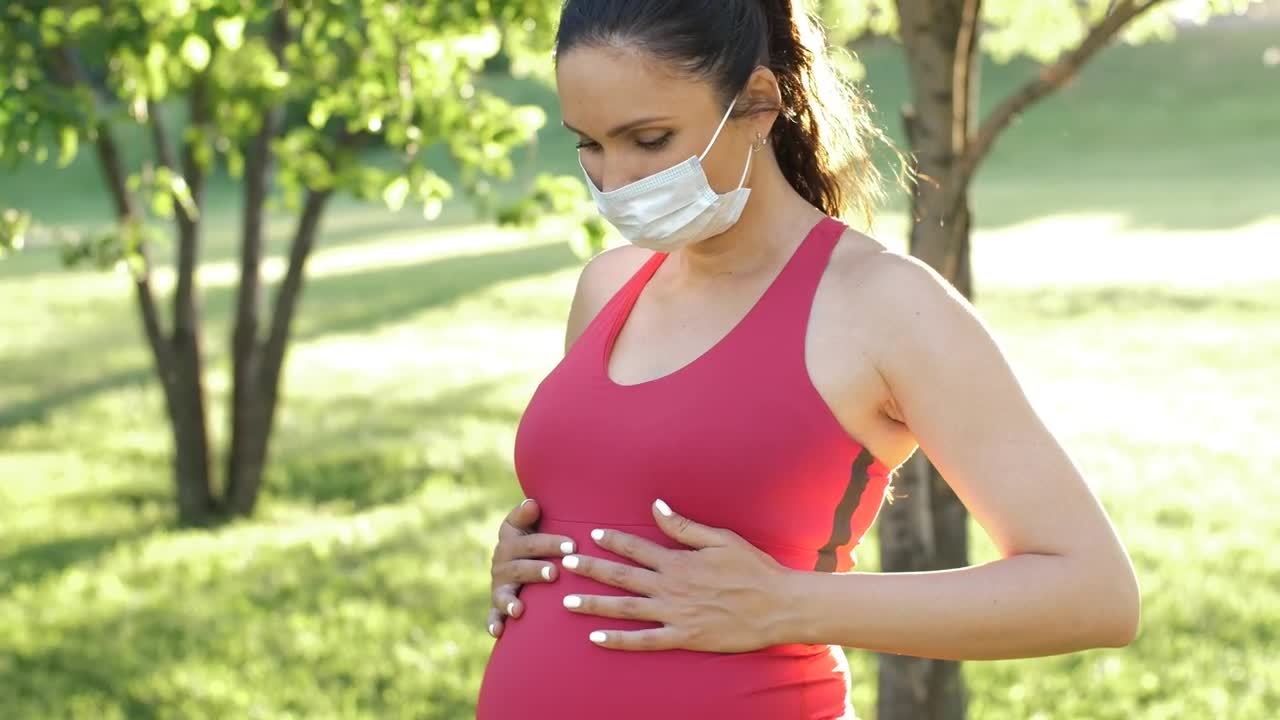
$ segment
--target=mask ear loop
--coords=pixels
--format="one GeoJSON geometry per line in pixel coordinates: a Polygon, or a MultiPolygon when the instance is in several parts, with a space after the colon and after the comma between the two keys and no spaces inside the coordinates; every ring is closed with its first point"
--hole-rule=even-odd
{"type": "Polygon", "coordinates": [[[757,132],[758,145],[754,142],[749,148],[748,157],[746,165],[739,183],[738,190],[742,189],[745,185],[745,180],[749,173],[752,163],[754,155],[765,147],[768,143],[769,139],[757,132]]]}
{"type": "Polygon", "coordinates": [[[751,167],[754,154],[759,150],[755,148],[753,143],[753,147],[749,147],[747,162],[740,180],[737,190],[741,190],[745,185],[745,181],[749,173],[751,167]]]}
{"type": "Polygon", "coordinates": [[[715,142],[730,116],[733,108],[736,104],[737,96],[735,96],[714,134],[704,151],[698,158],[700,162],[709,151],[715,142]]]}

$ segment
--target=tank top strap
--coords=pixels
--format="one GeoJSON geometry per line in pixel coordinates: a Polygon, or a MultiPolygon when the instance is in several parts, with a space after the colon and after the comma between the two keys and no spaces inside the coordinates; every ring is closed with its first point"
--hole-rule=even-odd
{"type": "Polygon", "coordinates": [[[583,338],[589,338],[588,344],[593,348],[604,344],[636,300],[640,292],[666,256],[665,253],[656,252],[647,259],[601,308],[583,333],[583,338]]]}
{"type": "Polygon", "coordinates": [[[808,321],[816,291],[834,248],[847,226],[837,219],[828,216],[819,221],[811,230],[754,310],[753,327],[749,334],[755,340],[783,347],[797,346],[802,349],[808,321]]]}

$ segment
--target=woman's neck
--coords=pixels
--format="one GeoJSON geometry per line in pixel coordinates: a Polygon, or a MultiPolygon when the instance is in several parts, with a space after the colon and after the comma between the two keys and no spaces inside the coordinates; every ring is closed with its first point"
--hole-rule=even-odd
{"type": "Polygon", "coordinates": [[[772,153],[762,153],[761,162],[752,172],[750,197],[739,220],[728,230],[721,234],[686,246],[674,252],[663,266],[671,265],[669,279],[679,285],[704,283],[726,275],[749,276],[757,272],[770,272],[783,262],[808,231],[823,217],[823,213],[799,195],[782,174],[772,153]]]}

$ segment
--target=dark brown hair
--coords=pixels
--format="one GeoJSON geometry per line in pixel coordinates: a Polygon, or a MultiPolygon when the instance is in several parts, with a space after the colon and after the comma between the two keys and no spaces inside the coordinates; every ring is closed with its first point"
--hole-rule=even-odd
{"type": "Polygon", "coordinates": [[[882,177],[872,161],[868,145],[874,139],[889,141],[871,119],[871,106],[859,92],[838,74],[829,57],[825,37],[819,24],[793,0],[565,0],[556,41],[557,57],[578,45],[635,46],[713,83],[726,109],[758,66],[766,66],[776,75],[781,91],[781,108],[735,106],[736,117],[773,109],[781,111],[770,138],[783,174],[798,193],[828,215],[862,214],[868,225],[883,194],[882,177]]]}

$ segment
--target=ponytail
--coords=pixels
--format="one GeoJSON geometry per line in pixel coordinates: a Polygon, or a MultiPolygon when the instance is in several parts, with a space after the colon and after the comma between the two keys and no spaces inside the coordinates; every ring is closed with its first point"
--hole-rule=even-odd
{"type": "Polygon", "coordinates": [[[858,91],[837,74],[827,53],[825,37],[819,24],[792,0],[755,0],[763,7],[767,29],[767,55],[760,61],[776,75],[781,94],[782,109],[771,136],[779,166],[792,187],[812,204],[831,216],[861,215],[870,226],[877,206],[883,198],[882,178],[871,158],[867,141],[873,137],[887,141],[882,130],[871,121],[870,105],[858,91]]]}

